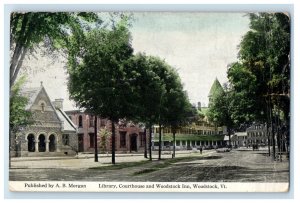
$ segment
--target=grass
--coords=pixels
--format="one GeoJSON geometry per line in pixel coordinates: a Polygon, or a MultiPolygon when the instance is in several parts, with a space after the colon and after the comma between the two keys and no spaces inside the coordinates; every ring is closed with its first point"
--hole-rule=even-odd
{"type": "MultiPolygon", "coordinates": [[[[224,137],[223,135],[204,135],[186,134],[176,134],[176,140],[178,141],[182,140],[180,141],[223,141],[224,137]]],[[[164,141],[172,141],[173,139],[173,135],[169,133],[165,133],[163,137],[164,141]]],[[[158,135],[156,135],[153,140],[156,141],[158,141],[158,135]]]]}
{"type": "Polygon", "coordinates": [[[92,167],[88,169],[103,170],[118,170],[120,169],[133,167],[140,166],[148,163],[152,163],[148,160],[144,160],[146,161],[132,162],[127,162],[119,163],[114,165],[104,166],[92,167]]]}
{"type": "Polygon", "coordinates": [[[182,157],[178,158],[170,159],[165,159],[151,162],[153,163],[151,167],[152,168],[141,169],[143,170],[138,171],[133,173],[133,175],[141,175],[146,173],[150,173],[167,167],[177,162],[184,161],[190,161],[198,158],[192,157],[182,157]]]}
{"type": "Polygon", "coordinates": [[[133,175],[141,175],[147,173],[153,172],[158,170],[159,169],[151,168],[148,168],[141,170],[133,173],[133,175]]]}
{"type": "Polygon", "coordinates": [[[150,173],[167,167],[171,165],[172,164],[182,161],[191,161],[197,159],[199,159],[199,157],[181,157],[172,159],[152,160],[154,161],[145,160],[137,162],[127,162],[119,163],[114,165],[104,166],[92,167],[88,169],[97,170],[102,170],[100,171],[109,170],[117,170],[126,168],[137,167],[142,166],[148,164],[147,168],[144,168],[140,170],[133,173],[134,177],[136,175],[141,175],[146,173],[150,173]]]}

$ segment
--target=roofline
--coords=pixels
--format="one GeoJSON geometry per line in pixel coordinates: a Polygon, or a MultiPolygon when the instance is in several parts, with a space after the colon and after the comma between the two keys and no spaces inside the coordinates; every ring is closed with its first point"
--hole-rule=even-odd
{"type": "Polygon", "coordinates": [[[81,113],[83,111],[79,110],[68,110],[63,112],[67,113],[81,113]]]}
{"type": "Polygon", "coordinates": [[[77,131],[77,127],[66,114],[64,111],[59,108],[56,109],[61,112],[64,117],[70,124],[75,130],[76,131],[77,131]]]}

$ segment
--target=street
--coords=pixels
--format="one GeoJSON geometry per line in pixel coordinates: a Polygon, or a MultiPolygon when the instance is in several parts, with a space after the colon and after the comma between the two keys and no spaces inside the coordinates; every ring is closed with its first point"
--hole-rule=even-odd
{"type": "Polygon", "coordinates": [[[87,156],[83,155],[78,158],[54,158],[50,159],[42,158],[37,159],[29,158],[24,160],[16,158],[12,160],[12,167],[10,170],[10,180],[15,181],[90,181],[138,181],[142,182],[146,181],[161,182],[289,182],[289,162],[285,159],[281,162],[272,160],[267,154],[267,150],[253,151],[249,149],[235,149],[229,152],[218,153],[214,150],[205,150],[201,156],[199,152],[176,153],[176,159],[171,159],[171,154],[166,154],[162,156],[163,160],[158,161],[154,153],[154,160],[151,162],[144,158],[142,154],[135,154],[117,155],[116,160],[118,164],[112,167],[110,163],[110,158],[105,155],[101,155],[99,159],[99,163],[94,162],[92,155],[87,156]]]}

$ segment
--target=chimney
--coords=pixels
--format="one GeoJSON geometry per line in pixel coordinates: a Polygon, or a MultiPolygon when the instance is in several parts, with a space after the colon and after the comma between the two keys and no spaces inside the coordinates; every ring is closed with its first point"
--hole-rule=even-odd
{"type": "Polygon", "coordinates": [[[53,103],[55,108],[57,108],[63,110],[63,100],[65,100],[61,98],[59,99],[55,99],[55,101],[53,103]]]}
{"type": "Polygon", "coordinates": [[[201,102],[198,102],[198,110],[202,111],[201,110],[201,102]]]}

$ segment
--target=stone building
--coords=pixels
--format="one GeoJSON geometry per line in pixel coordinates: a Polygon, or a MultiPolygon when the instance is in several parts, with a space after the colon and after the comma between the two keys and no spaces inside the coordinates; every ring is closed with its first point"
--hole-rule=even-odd
{"type": "Polygon", "coordinates": [[[32,113],[33,123],[25,128],[19,130],[16,134],[12,135],[11,142],[11,156],[45,156],[72,155],[76,153],[77,149],[77,143],[76,136],[77,128],[63,111],[63,99],[57,99],[52,103],[45,89],[41,82],[41,86],[37,88],[25,88],[21,90],[21,95],[28,98],[28,103],[25,109],[32,113]]]}
{"type": "MultiPolygon", "coordinates": [[[[115,126],[116,140],[116,151],[123,153],[143,151],[145,146],[144,141],[144,133],[143,129],[139,126],[131,122],[127,122],[121,119],[115,126]]],[[[72,110],[70,111],[66,111],[66,113],[71,120],[78,126],[78,146],[79,152],[94,152],[95,143],[94,126],[94,116],[84,111],[80,110],[72,110]]],[[[97,143],[98,151],[102,153],[101,144],[102,140],[101,139],[101,131],[106,130],[111,136],[111,126],[111,121],[105,118],[97,117],[97,143]]],[[[111,152],[111,137],[110,135],[106,141],[106,151],[111,152]]]]}

